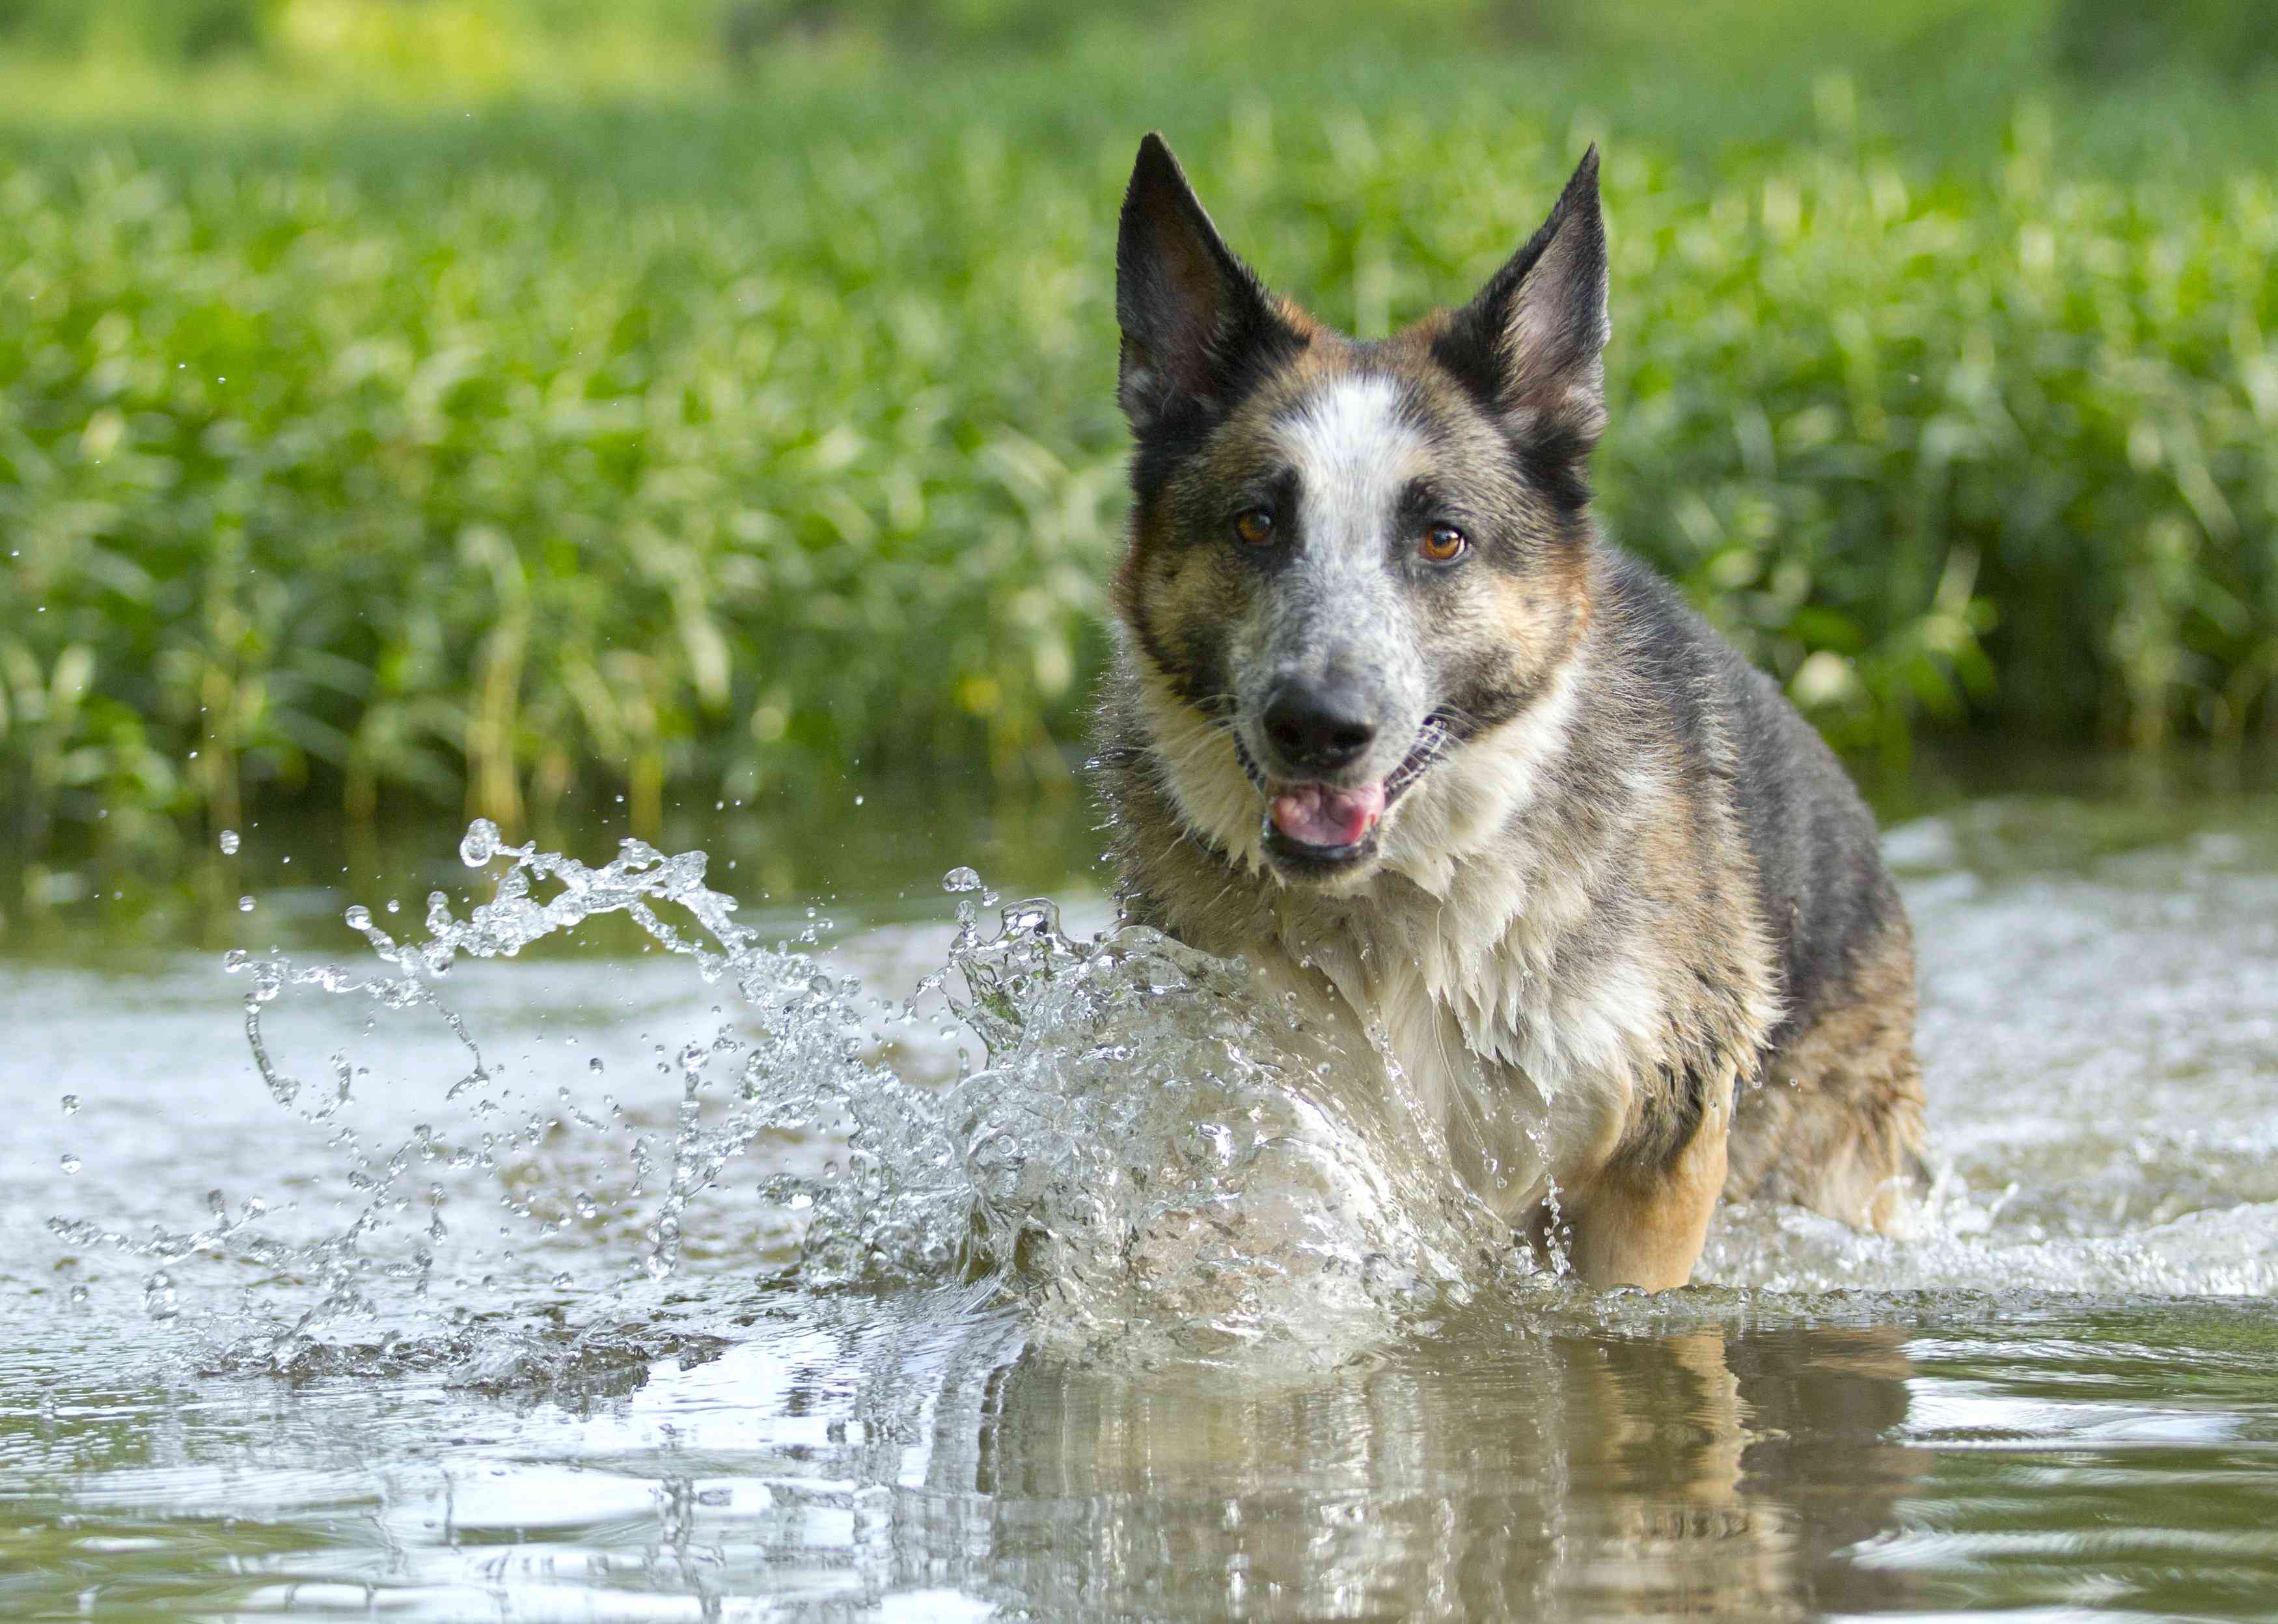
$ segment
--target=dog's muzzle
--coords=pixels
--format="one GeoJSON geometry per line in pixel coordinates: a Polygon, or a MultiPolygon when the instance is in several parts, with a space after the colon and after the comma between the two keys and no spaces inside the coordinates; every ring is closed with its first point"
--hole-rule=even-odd
{"type": "Polygon", "coordinates": [[[1265,798],[1262,836],[1266,852],[1287,869],[1325,876],[1359,864],[1372,856],[1380,831],[1391,808],[1454,741],[1447,724],[1436,716],[1427,717],[1409,755],[1385,778],[1353,786],[1269,779],[1237,736],[1235,750],[1245,773],[1265,798]]]}

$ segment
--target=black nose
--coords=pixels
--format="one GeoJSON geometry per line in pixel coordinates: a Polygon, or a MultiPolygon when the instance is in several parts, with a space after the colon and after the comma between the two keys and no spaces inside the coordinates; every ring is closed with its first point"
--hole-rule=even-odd
{"type": "Polygon", "coordinates": [[[1378,732],[1372,707],[1361,693],[1344,687],[1316,688],[1296,684],[1285,684],[1272,697],[1263,715],[1264,730],[1280,766],[1301,771],[1326,771],[1346,765],[1366,750],[1378,732]]]}

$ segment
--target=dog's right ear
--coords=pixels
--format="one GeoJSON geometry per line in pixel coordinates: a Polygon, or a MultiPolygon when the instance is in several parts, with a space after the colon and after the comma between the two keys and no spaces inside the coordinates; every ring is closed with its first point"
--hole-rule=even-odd
{"type": "Polygon", "coordinates": [[[1227,402],[1246,367],[1276,346],[1302,344],[1258,280],[1225,245],[1165,142],[1152,132],[1143,140],[1121,211],[1117,250],[1117,312],[1121,332],[1119,400],[1135,430],[1143,433],[1181,410],[1209,411],[1227,402]]]}

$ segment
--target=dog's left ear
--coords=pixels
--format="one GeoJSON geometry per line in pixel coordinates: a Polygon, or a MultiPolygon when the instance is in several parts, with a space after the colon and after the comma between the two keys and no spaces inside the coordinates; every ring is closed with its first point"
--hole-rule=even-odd
{"type": "Polygon", "coordinates": [[[1599,157],[1594,143],[1543,225],[1472,302],[1452,316],[1433,345],[1438,359],[1529,439],[1565,443],[1585,456],[1606,425],[1601,353],[1609,335],[1608,257],[1598,184],[1599,157]]]}

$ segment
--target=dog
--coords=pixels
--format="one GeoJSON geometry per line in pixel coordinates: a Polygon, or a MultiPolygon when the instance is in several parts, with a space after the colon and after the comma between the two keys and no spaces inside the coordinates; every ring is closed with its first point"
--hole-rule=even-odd
{"type": "Polygon", "coordinates": [[[1378,341],[1347,339],[1271,292],[1226,244],[1159,135],[1143,142],[1121,209],[1116,256],[1120,403],[1134,433],[1130,533],[1112,586],[1116,651],[1097,709],[1096,760],[1124,917],[1250,964],[1263,982],[1387,1055],[1392,1081],[1444,1129],[1456,1171],[1545,1260],[1597,1286],[1678,1287],[1691,1277],[1717,1199],[1784,1199],[1861,1227],[1896,1227],[1924,1169],[1911,931],[1867,810],[1835,756],[1781,693],[1646,566],[1601,537],[1591,515],[1590,456],[1607,419],[1601,355],[1610,335],[1607,246],[1594,146],[1540,227],[1469,302],[1378,341]]]}

